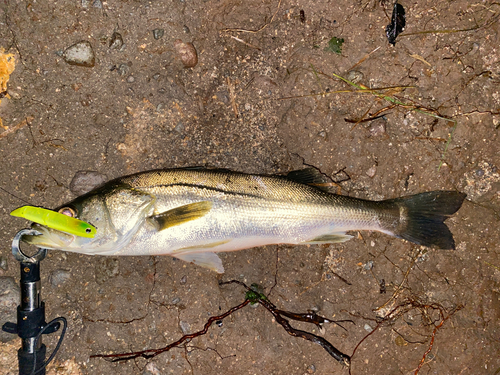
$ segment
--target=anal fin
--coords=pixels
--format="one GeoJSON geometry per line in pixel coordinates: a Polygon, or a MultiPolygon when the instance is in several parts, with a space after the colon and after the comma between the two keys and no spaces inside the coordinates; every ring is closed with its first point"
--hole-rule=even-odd
{"type": "Polygon", "coordinates": [[[212,252],[195,252],[193,253],[186,253],[176,254],[174,257],[182,260],[188,262],[195,264],[202,267],[207,268],[218,273],[224,273],[224,268],[221,260],[218,255],[212,252]]]}
{"type": "Polygon", "coordinates": [[[353,236],[345,234],[344,232],[341,232],[337,233],[333,233],[329,234],[321,235],[311,240],[303,242],[303,244],[320,244],[335,243],[339,243],[344,242],[349,240],[354,237],[353,236]]]}
{"type": "Polygon", "coordinates": [[[177,252],[181,253],[185,251],[193,250],[206,249],[212,249],[218,246],[220,246],[228,243],[232,240],[229,239],[227,240],[223,240],[205,244],[203,245],[197,245],[186,247],[184,247],[174,251],[174,255],[177,252]]]}
{"type": "Polygon", "coordinates": [[[200,201],[175,208],[159,214],[148,217],[147,220],[154,225],[157,229],[159,231],[193,220],[200,218],[207,214],[212,208],[212,201],[200,201]]]}

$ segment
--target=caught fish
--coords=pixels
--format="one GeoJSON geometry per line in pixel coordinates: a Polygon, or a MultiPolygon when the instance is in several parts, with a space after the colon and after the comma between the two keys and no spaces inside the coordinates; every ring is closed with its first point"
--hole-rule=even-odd
{"type": "Polygon", "coordinates": [[[345,242],[353,237],[345,232],[363,230],[378,231],[422,245],[452,250],[455,246],[453,236],[443,221],[460,208],[466,195],[455,191],[436,191],[381,201],[371,201],[333,194],[323,190],[325,177],[313,168],[291,172],[285,176],[265,176],[197,168],[145,171],[113,180],[74,200],[58,210],[92,225],[96,230],[94,238],[81,237],[36,223],[31,226],[41,235],[24,236],[23,240],[38,247],[88,254],[118,256],[131,255],[169,255],[223,273],[224,269],[217,252],[238,250],[272,244],[320,244],[345,242]]]}

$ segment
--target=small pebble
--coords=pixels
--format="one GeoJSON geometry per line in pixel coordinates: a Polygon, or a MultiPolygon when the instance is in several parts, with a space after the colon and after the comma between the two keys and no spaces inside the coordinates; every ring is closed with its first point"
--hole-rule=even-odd
{"type": "Polygon", "coordinates": [[[154,39],[158,40],[159,39],[163,37],[164,33],[164,29],[154,29],[153,31],[153,35],[154,39]]]}
{"type": "Polygon", "coordinates": [[[91,44],[87,41],[81,41],[69,47],[63,52],[62,57],[67,63],[71,65],[75,65],[85,67],[95,67],[95,57],[93,49],[91,44]]]}
{"type": "Polygon", "coordinates": [[[383,119],[378,119],[374,121],[373,121],[370,126],[369,128],[370,136],[375,137],[377,137],[385,135],[386,131],[386,127],[385,122],[383,119]]]}
{"type": "Polygon", "coordinates": [[[128,83],[132,83],[136,80],[135,79],[134,77],[130,75],[130,76],[127,77],[127,81],[128,83]]]}
{"type": "Polygon", "coordinates": [[[142,375],[161,375],[161,373],[157,366],[152,362],[150,362],[145,366],[147,367],[143,370],[142,375]]]}
{"type": "Polygon", "coordinates": [[[307,311],[315,312],[313,313],[318,313],[320,310],[321,309],[317,306],[313,306],[307,311]]]}
{"type": "Polygon", "coordinates": [[[160,78],[160,74],[159,73],[155,73],[157,74],[154,74],[152,78],[155,80],[158,80],[160,78]]]}
{"type": "Polygon", "coordinates": [[[49,276],[49,282],[54,286],[59,286],[63,284],[71,278],[71,275],[69,271],[62,269],[57,269],[53,271],[52,271],[49,276]]]}
{"type": "Polygon", "coordinates": [[[110,49],[115,49],[120,50],[123,45],[123,39],[120,33],[116,32],[115,31],[112,35],[109,46],[110,49]]]}
{"type": "Polygon", "coordinates": [[[183,28],[184,33],[189,34],[190,32],[190,30],[188,26],[184,25],[183,28]]]}
{"type": "Polygon", "coordinates": [[[185,285],[187,281],[187,276],[185,275],[181,278],[180,283],[181,285],[185,285]]]}
{"type": "Polygon", "coordinates": [[[172,299],[172,304],[176,305],[177,304],[182,300],[178,297],[174,297],[176,298],[172,299]]]}
{"type": "Polygon", "coordinates": [[[395,339],[395,343],[396,345],[401,347],[403,346],[407,346],[408,344],[408,343],[405,339],[400,336],[397,336],[395,339]]]}
{"type": "Polygon", "coordinates": [[[182,122],[180,122],[175,126],[174,131],[178,133],[182,133],[183,129],[184,131],[184,126],[182,122]]]}
{"type": "Polygon", "coordinates": [[[126,75],[129,71],[130,68],[129,67],[127,64],[120,64],[117,70],[120,76],[122,76],[126,75]]]}
{"type": "Polygon", "coordinates": [[[376,168],[377,167],[373,166],[366,171],[366,175],[371,178],[373,178],[375,176],[376,172],[376,168]]]}
{"type": "Polygon", "coordinates": [[[307,371],[308,374],[312,374],[316,372],[316,368],[314,364],[310,364],[312,365],[308,366],[307,371]]]}
{"type": "Polygon", "coordinates": [[[474,42],[472,46],[472,48],[470,54],[474,54],[479,51],[480,45],[478,43],[474,42]]]}
{"type": "Polygon", "coordinates": [[[353,70],[353,71],[348,72],[348,73],[346,78],[352,82],[356,84],[363,80],[364,76],[361,72],[353,70]]]}
{"type": "Polygon", "coordinates": [[[8,269],[8,262],[7,257],[3,256],[0,256],[0,267],[2,270],[7,271],[8,269]]]}
{"type": "Polygon", "coordinates": [[[196,66],[198,62],[198,58],[196,49],[192,43],[184,43],[179,39],[174,42],[174,47],[178,54],[182,62],[186,68],[191,68],[196,66]]]}
{"type": "Polygon", "coordinates": [[[190,324],[186,322],[182,321],[181,320],[179,324],[183,333],[186,334],[190,333],[190,324]]]}
{"type": "Polygon", "coordinates": [[[364,329],[368,332],[372,332],[373,330],[373,329],[369,324],[365,324],[364,327],[364,329]]]}
{"type": "Polygon", "coordinates": [[[371,270],[373,268],[374,264],[375,263],[371,260],[369,261],[363,265],[363,269],[366,270],[371,270]]]}
{"type": "Polygon", "coordinates": [[[102,5],[103,7],[101,0],[94,0],[92,4],[92,7],[100,9],[102,9],[102,5]]]}
{"type": "Polygon", "coordinates": [[[229,93],[226,91],[219,91],[221,92],[217,92],[216,95],[217,99],[221,101],[225,104],[228,104],[229,102],[229,93]]]}
{"type": "Polygon", "coordinates": [[[101,185],[108,180],[107,176],[98,172],[94,171],[78,171],[74,176],[70,184],[70,191],[76,195],[82,195],[88,192],[101,185]]]}

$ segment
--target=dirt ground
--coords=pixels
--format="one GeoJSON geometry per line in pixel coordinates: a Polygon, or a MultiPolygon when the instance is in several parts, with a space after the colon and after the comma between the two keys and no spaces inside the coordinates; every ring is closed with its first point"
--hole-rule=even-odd
{"type": "MultiPolygon", "coordinates": [[[[262,174],[284,173],[311,164],[337,181],[342,194],[371,199],[383,199],[442,189],[463,191],[469,195],[460,211],[447,221],[457,243],[456,251],[427,249],[382,234],[364,232],[344,244],[321,246],[270,246],[220,255],[227,273],[222,275],[167,257],[102,258],[54,251],[42,262],[42,294],[47,306],[47,318],[66,316],[70,325],[58,357],[59,373],[112,374],[346,374],[350,372],[316,344],[288,335],[262,306],[243,308],[185,345],[151,359],[114,363],[88,357],[93,354],[125,352],[165,346],[187,333],[200,330],[209,318],[244,301],[244,289],[235,285],[219,286],[219,282],[233,279],[259,284],[279,308],[300,313],[312,310],[329,319],[352,319],[353,323],[325,325],[323,334],[309,323],[291,323],[296,327],[322,335],[342,352],[352,355],[351,374],[414,374],[422,360],[421,374],[500,374],[500,366],[500,152],[499,136],[500,120],[500,4],[492,1],[400,1],[406,10],[407,27],[392,47],[384,34],[394,3],[386,1],[263,0],[79,1],[2,0],[0,7],[0,47],[15,55],[16,65],[0,107],[4,136],[0,133],[1,254],[5,260],[0,276],[19,277],[18,264],[10,254],[11,238],[28,223],[8,216],[12,210],[27,203],[52,209],[75,197],[68,187],[77,170],[96,171],[110,178],[150,169],[201,165],[262,174]],[[60,53],[79,41],[89,41],[95,55],[94,67],[69,65],[60,53]],[[192,42],[199,56],[195,68],[185,68],[173,44],[177,40],[192,42]],[[345,39],[339,54],[327,49],[332,37],[345,39]],[[374,90],[356,89],[332,75],[340,75],[374,90]],[[123,45],[112,38],[114,32],[121,34],[123,45]],[[370,121],[355,121],[382,115],[370,121]]],[[[43,341],[53,349],[56,338],[45,336],[43,341]]],[[[10,373],[15,373],[15,363],[8,363],[10,373]]],[[[5,352],[15,345],[1,344],[5,352]]]]}

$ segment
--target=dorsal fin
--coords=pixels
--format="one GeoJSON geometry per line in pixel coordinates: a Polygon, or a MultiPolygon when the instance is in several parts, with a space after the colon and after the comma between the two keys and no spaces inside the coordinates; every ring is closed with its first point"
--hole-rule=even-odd
{"type": "Polygon", "coordinates": [[[285,177],[287,179],[295,182],[312,186],[324,191],[329,192],[332,186],[332,181],[329,177],[325,175],[315,168],[311,167],[300,170],[290,171],[285,177]]]}
{"type": "Polygon", "coordinates": [[[189,167],[184,167],[178,168],[179,170],[198,171],[221,172],[219,173],[229,173],[233,172],[229,169],[225,168],[214,168],[203,166],[191,166],[189,167]]]}

